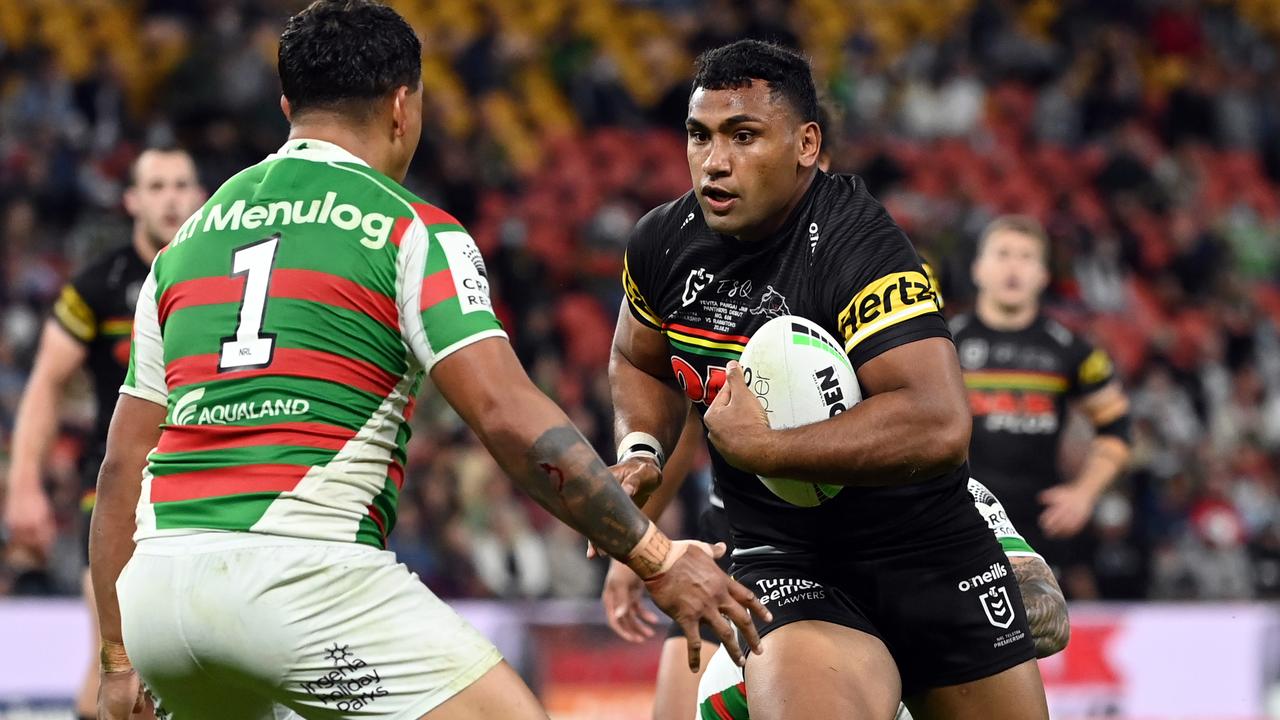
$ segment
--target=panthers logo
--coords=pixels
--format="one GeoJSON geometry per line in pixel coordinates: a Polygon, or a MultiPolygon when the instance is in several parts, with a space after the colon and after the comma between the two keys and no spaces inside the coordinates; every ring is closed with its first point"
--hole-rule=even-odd
{"type": "Polygon", "coordinates": [[[785,297],[771,285],[767,285],[765,291],[756,307],[749,310],[752,315],[763,315],[769,318],[773,318],[791,314],[785,297]]]}

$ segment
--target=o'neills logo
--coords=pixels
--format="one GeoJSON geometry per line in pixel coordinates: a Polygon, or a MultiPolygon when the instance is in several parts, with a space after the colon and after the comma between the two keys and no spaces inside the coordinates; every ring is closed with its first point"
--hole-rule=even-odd
{"type": "Polygon", "coordinates": [[[1007,577],[1009,571],[1003,563],[991,563],[990,569],[983,573],[961,581],[958,585],[958,589],[962,591],[968,591],[991,583],[996,580],[1007,577]]]}
{"type": "Polygon", "coordinates": [[[217,203],[200,209],[184,223],[174,238],[174,243],[185,241],[199,229],[203,232],[249,229],[264,227],[278,228],[291,225],[326,224],[347,231],[359,231],[364,236],[359,240],[365,247],[375,250],[384,247],[394,227],[395,218],[381,213],[365,212],[355,205],[337,202],[337,192],[326,192],[324,199],[291,201],[284,200],[262,204],[248,205],[244,199],[239,199],[227,206],[223,203],[217,203]]]}

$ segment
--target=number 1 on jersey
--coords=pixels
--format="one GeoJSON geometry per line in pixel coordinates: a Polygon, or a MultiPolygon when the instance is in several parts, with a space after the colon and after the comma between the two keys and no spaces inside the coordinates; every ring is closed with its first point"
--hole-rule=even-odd
{"type": "Polygon", "coordinates": [[[268,238],[237,249],[233,252],[231,277],[245,277],[244,291],[235,335],[223,338],[218,369],[222,371],[266,367],[271,363],[275,344],[275,333],[261,333],[266,307],[266,303],[275,256],[280,237],[278,233],[268,238]]]}

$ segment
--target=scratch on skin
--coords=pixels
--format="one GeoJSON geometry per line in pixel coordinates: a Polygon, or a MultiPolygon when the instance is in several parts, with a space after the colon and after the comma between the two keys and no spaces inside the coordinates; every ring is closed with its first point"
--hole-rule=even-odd
{"type": "Polygon", "coordinates": [[[561,493],[566,480],[563,472],[557,467],[549,463],[540,463],[539,467],[550,476],[554,476],[556,483],[556,489],[557,493],[561,493]]]}

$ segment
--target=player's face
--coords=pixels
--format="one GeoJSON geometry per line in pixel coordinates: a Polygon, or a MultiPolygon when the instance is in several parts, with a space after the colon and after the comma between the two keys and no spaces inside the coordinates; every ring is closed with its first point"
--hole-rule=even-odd
{"type": "Polygon", "coordinates": [[[162,247],[172,239],[182,224],[199,206],[205,197],[197,179],[195,166],[189,155],[183,152],[146,151],[137,161],[135,167],[135,184],[127,190],[124,197],[126,210],[142,228],[147,239],[156,248],[162,247]]]}
{"type": "Polygon", "coordinates": [[[1044,249],[1037,239],[1014,230],[1002,229],[994,232],[986,240],[981,253],[974,261],[973,277],[980,294],[986,295],[1003,308],[1023,308],[1035,302],[1048,283],[1049,278],[1044,256],[1044,249]]]}
{"type": "Polygon", "coordinates": [[[763,239],[780,227],[791,204],[804,189],[805,171],[817,163],[821,135],[816,123],[801,122],[785,99],[773,97],[767,82],[755,81],[748,87],[724,90],[696,89],[691,97],[687,122],[687,155],[693,186],[707,225],[718,232],[746,240],[763,239]]]}

